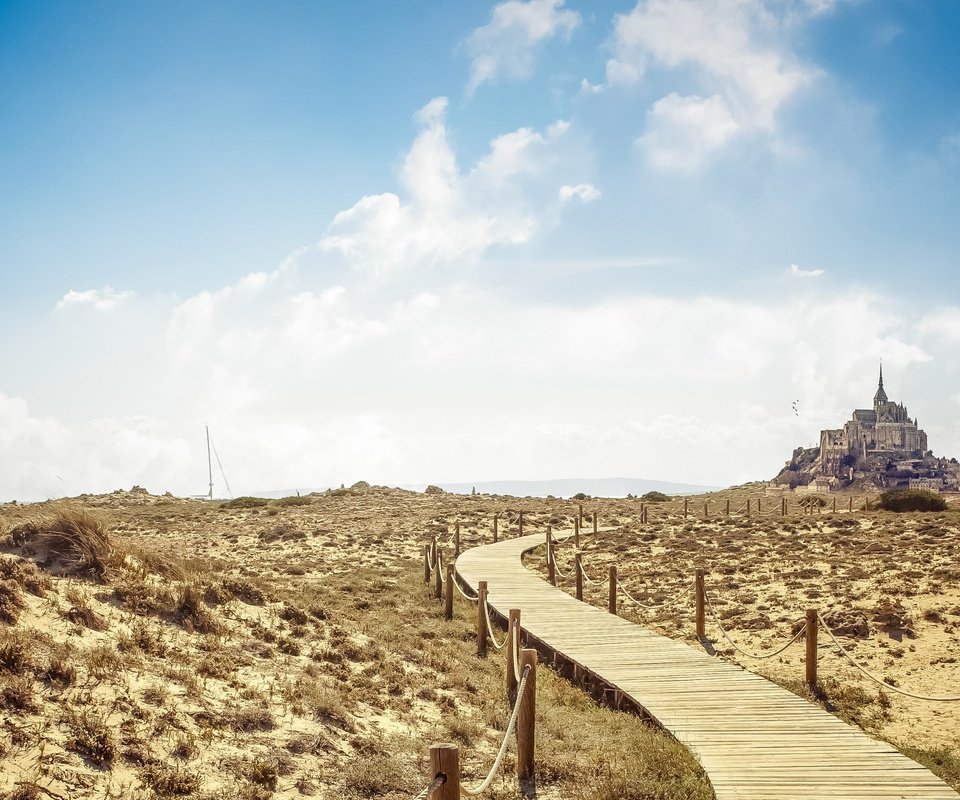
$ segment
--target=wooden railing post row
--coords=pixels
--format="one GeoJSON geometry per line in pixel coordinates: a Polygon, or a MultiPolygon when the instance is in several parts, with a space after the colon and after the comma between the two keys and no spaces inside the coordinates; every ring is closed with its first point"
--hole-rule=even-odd
{"type": "Polygon", "coordinates": [[[477,650],[479,656],[486,656],[487,652],[486,608],[488,587],[487,586],[487,581],[478,581],[478,613],[477,636],[477,650]]]}
{"type": "Polygon", "coordinates": [[[498,523],[499,513],[495,513],[493,519],[493,541],[495,544],[498,540],[498,523]]]}
{"type": "Polygon", "coordinates": [[[431,569],[430,565],[431,559],[430,557],[431,553],[431,546],[427,543],[424,547],[424,582],[429,585],[431,574],[431,569]]]}
{"type": "Polygon", "coordinates": [[[507,640],[504,649],[506,653],[506,691],[509,702],[515,703],[519,678],[515,670],[514,632],[516,628],[517,645],[518,649],[516,655],[519,660],[519,633],[521,614],[520,609],[510,609],[508,617],[507,640]]]}
{"type": "Polygon", "coordinates": [[[536,687],[537,653],[535,649],[529,648],[521,650],[519,664],[522,676],[525,668],[529,667],[524,693],[520,701],[517,728],[517,775],[520,780],[529,780],[535,776],[535,734],[536,712],[536,687]]]}
{"type": "Polygon", "coordinates": [[[445,593],[444,602],[444,617],[446,621],[450,621],[453,617],[455,566],[452,562],[446,565],[446,582],[444,588],[445,593]]]}
{"type": "Polygon", "coordinates": [[[581,553],[578,548],[575,552],[575,562],[574,560],[575,574],[576,600],[583,601],[583,577],[581,559],[581,553]]]}
{"type": "Polygon", "coordinates": [[[446,743],[436,743],[430,746],[429,764],[429,778],[431,782],[441,775],[445,777],[444,782],[430,796],[430,800],[461,800],[459,755],[457,745],[446,743]]]}
{"type": "Polygon", "coordinates": [[[806,612],[805,631],[805,642],[806,646],[805,663],[805,676],[807,685],[811,688],[817,687],[817,664],[818,656],[817,649],[818,615],[816,609],[808,609],[806,612]]]}
{"type": "Polygon", "coordinates": [[[455,526],[454,539],[454,558],[458,558],[460,554],[461,543],[460,540],[460,522],[457,522],[455,526]]]}
{"type": "Polygon", "coordinates": [[[443,595],[443,577],[441,569],[441,552],[443,551],[438,550],[436,556],[436,560],[434,572],[434,597],[437,599],[441,599],[443,595]]]}
{"type": "Polygon", "coordinates": [[[548,580],[551,585],[556,585],[556,568],[554,558],[554,554],[552,536],[552,526],[547,526],[545,538],[546,546],[548,580]]]}
{"type": "Polygon", "coordinates": [[[697,567],[695,575],[695,616],[696,634],[697,638],[701,640],[705,639],[705,599],[704,570],[697,567]]]}
{"type": "Polygon", "coordinates": [[[615,564],[611,564],[609,568],[609,585],[608,608],[609,613],[616,615],[617,613],[617,568],[615,564]]]}

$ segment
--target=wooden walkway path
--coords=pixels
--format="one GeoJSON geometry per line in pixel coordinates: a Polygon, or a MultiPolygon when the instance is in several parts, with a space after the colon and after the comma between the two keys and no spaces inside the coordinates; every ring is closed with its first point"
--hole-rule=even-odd
{"type": "Polygon", "coordinates": [[[460,555],[456,570],[472,589],[486,579],[491,609],[505,617],[511,608],[521,608],[521,628],[540,650],[571,663],[577,674],[619,691],[695,753],[709,776],[718,800],[733,798],[748,800],[877,800],[913,798],[955,800],[960,796],[936,776],[886,743],[874,739],[788,691],[739,667],[587,604],[554,587],[521,565],[522,554],[545,541],[541,533],[474,548],[460,555]]]}

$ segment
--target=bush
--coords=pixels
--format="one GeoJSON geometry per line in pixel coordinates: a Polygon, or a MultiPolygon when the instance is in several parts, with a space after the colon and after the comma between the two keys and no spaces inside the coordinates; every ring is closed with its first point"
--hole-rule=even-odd
{"type": "Polygon", "coordinates": [[[883,492],[880,496],[879,505],[882,509],[899,513],[913,511],[927,512],[932,511],[943,511],[947,509],[947,504],[945,498],[938,494],[929,490],[909,489],[899,489],[883,492]]]}
{"type": "Polygon", "coordinates": [[[655,503],[666,502],[670,500],[670,497],[664,493],[657,491],[649,491],[640,497],[641,500],[648,503],[655,503]]]}
{"type": "Polygon", "coordinates": [[[259,508],[267,505],[269,501],[264,498],[246,496],[242,496],[220,504],[222,509],[244,509],[259,508]]]}

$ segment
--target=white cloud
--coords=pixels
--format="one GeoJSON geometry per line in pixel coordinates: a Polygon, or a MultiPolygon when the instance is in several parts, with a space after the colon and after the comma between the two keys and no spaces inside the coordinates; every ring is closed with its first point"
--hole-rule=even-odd
{"type": "Polygon", "coordinates": [[[435,98],[415,116],[422,127],[405,158],[398,175],[405,197],[392,193],[363,196],[353,207],[337,214],[320,244],[322,251],[339,253],[352,265],[381,275],[412,264],[469,263],[493,245],[527,243],[539,226],[560,182],[559,173],[575,167],[577,158],[564,144],[569,124],[560,120],[541,133],[525,127],[496,137],[490,144],[490,151],[467,172],[461,170],[450,142],[445,116],[447,99],[435,98]]]}
{"type": "Polygon", "coordinates": [[[672,93],[657,101],[647,114],[646,133],[636,141],[645,153],[649,162],[655,167],[668,170],[691,171],[701,166],[714,152],[727,144],[740,128],[723,98],[717,95],[708,98],[684,97],[672,93]]]}
{"type": "Polygon", "coordinates": [[[924,317],[917,323],[917,331],[922,337],[943,340],[954,343],[960,342],[960,309],[953,307],[935,310],[924,317]]]}
{"type": "Polygon", "coordinates": [[[57,303],[55,309],[59,311],[70,307],[87,305],[92,307],[97,311],[106,311],[117,308],[135,295],[132,291],[125,291],[117,292],[108,285],[100,289],[92,289],[78,292],[73,290],[68,291],[57,303]]]}
{"type": "MultiPolygon", "coordinates": [[[[666,169],[691,169],[732,140],[735,134],[772,134],[776,129],[776,115],[782,105],[821,74],[818,68],[801,62],[788,45],[788,30],[795,26],[798,13],[795,4],[772,6],[761,0],[709,0],[700,3],[687,0],[640,0],[630,12],[616,16],[614,31],[614,57],[607,64],[607,81],[612,85],[638,82],[649,66],[689,70],[711,95],[706,101],[698,97],[681,98],[675,93],[656,102],[648,119],[648,125],[667,124],[667,132],[676,135],[683,144],[664,144],[662,158],[653,150],[652,162],[666,169]],[[658,106],[673,97],[666,107],[658,106]],[[689,148],[689,155],[682,154],[684,147],[689,148]]],[[[804,7],[807,15],[826,11],[826,2],[804,7]]],[[[662,139],[656,129],[652,132],[654,140],[662,139]]],[[[649,129],[643,140],[651,139],[649,129]]]]}
{"type": "Polygon", "coordinates": [[[494,6],[489,23],[473,31],[466,41],[466,48],[472,60],[467,91],[472,92],[484,83],[494,83],[501,79],[526,79],[532,74],[534,59],[539,46],[555,36],[568,37],[582,20],[577,12],[564,8],[564,0],[507,0],[494,6]]]}
{"type": "Polygon", "coordinates": [[[791,264],[787,270],[787,272],[791,277],[799,279],[812,278],[817,278],[826,273],[823,269],[817,269],[807,270],[802,268],[795,264],[791,264]]]}
{"type": "Polygon", "coordinates": [[[596,187],[591,184],[578,184],[576,185],[564,185],[560,187],[558,195],[559,199],[562,203],[566,203],[575,198],[585,204],[600,199],[601,193],[596,187]]]}

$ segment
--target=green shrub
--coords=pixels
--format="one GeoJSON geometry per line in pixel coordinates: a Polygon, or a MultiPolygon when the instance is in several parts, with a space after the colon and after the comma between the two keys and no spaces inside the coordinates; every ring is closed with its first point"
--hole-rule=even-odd
{"type": "Polygon", "coordinates": [[[657,503],[669,501],[671,498],[667,495],[661,492],[653,490],[643,494],[640,498],[642,501],[650,503],[657,503]]]}
{"type": "Polygon", "coordinates": [[[895,512],[922,511],[943,511],[947,509],[946,499],[934,492],[928,490],[908,489],[898,489],[884,492],[880,495],[879,505],[882,509],[895,512]]]}

